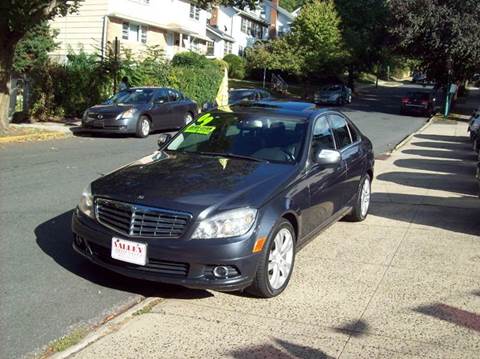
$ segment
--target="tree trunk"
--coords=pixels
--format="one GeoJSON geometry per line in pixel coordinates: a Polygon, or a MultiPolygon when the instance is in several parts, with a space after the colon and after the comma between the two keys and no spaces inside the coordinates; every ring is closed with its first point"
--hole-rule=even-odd
{"type": "Polygon", "coordinates": [[[14,53],[14,47],[10,44],[6,44],[0,52],[0,130],[5,130],[8,126],[8,114],[10,99],[10,82],[11,76],[12,64],[14,53]]]}

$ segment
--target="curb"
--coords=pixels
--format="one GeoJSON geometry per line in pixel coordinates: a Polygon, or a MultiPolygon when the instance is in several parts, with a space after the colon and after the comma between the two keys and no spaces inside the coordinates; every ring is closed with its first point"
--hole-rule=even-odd
{"type": "Polygon", "coordinates": [[[139,303],[133,305],[124,312],[110,319],[108,318],[97,327],[78,343],[61,352],[50,354],[48,353],[41,358],[58,359],[65,359],[79,352],[95,342],[110,334],[114,333],[122,329],[123,326],[127,324],[128,321],[135,317],[137,312],[149,306],[153,307],[164,301],[164,299],[155,297],[142,299],[139,303]]]}
{"type": "Polygon", "coordinates": [[[22,135],[0,137],[0,144],[20,142],[35,141],[42,141],[69,137],[72,136],[66,133],[54,132],[50,132],[46,133],[42,133],[22,135]]]}
{"type": "Polygon", "coordinates": [[[391,155],[392,153],[397,151],[413,138],[416,134],[423,132],[427,127],[431,125],[431,124],[435,118],[435,116],[431,116],[421,128],[405,137],[405,138],[398,143],[392,150],[386,153],[387,155],[391,155]]]}

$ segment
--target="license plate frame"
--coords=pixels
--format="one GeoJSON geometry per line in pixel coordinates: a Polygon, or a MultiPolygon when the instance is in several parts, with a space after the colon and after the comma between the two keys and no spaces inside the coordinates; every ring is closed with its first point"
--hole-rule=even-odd
{"type": "Polygon", "coordinates": [[[144,266],[147,264],[147,258],[148,244],[146,243],[132,241],[121,238],[116,237],[112,237],[111,244],[111,258],[124,262],[137,265],[144,266]]]}

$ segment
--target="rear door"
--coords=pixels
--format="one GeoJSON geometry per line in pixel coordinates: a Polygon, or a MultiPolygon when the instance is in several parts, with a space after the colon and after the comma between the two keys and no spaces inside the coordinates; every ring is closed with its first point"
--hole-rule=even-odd
{"type": "Polygon", "coordinates": [[[335,149],[334,136],[326,115],[323,115],[315,120],[310,147],[309,160],[310,164],[305,176],[309,184],[310,202],[309,208],[304,211],[302,224],[305,232],[305,234],[310,233],[325,223],[337,212],[344,206],[344,198],[342,192],[342,187],[346,178],[346,166],[343,160],[335,167],[325,167],[314,163],[312,159],[317,150],[324,149],[335,149]]]}
{"type": "Polygon", "coordinates": [[[346,118],[338,113],[329,113],[329,119],[335,138],[337,149],[341,152],[342,158],[346,165],[346,175],[344,184],[342,186],[342,191],[344,195],[344,203],[346,204],[356,195],[363,172],[361,146],[361,139],[359,135],[347,122],[346,118]]]}

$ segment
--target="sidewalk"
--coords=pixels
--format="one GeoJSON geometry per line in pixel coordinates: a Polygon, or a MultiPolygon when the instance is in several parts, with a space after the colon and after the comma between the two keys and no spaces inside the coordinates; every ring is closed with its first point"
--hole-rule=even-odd
{"type": "Polygon", "coordinates": [[[298,254],[294,273],[288,289],[279,297],[269,300],[254,299],[244,295],[190,290],[158,284],[158,297],[165,298],[150,310],[122,321],[109,324],[106,329],[111,334],[101,337],[71,357],[76,358],[304,358],[450,358],[477,358],[480,350],[480,200],[477,196],[478,189],[474,179],[474,157],[466,137],[466,124],[449,121],[430,125],[387,159],[377,161],[371,214],[363,224],[339,222],[320,235],[298,254]]]}

